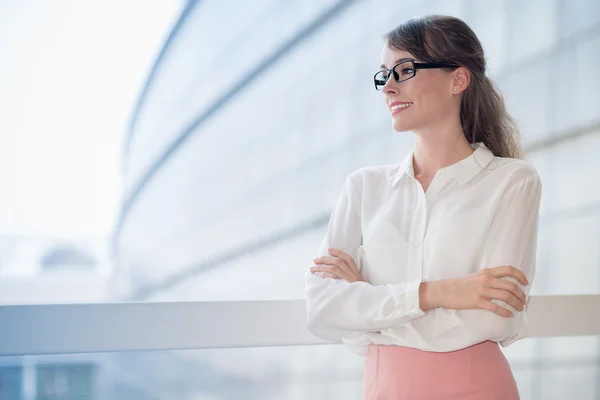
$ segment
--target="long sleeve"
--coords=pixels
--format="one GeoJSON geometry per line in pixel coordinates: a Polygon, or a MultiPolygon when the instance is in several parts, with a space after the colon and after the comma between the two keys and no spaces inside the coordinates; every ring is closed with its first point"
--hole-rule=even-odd
{"type": "MultiPolygon", "coordinates": [[[[329,340],[338,341],[345,338],[356,339],[368,332],[378,332],[383,329],[400,325],[425,314],[419,307],[419,281],[397,284],[374,286],[366,282],[350,282],[343,280],[319,277],[311,272],[309,264],[305,273],[305,292],[308,327],[316,336],[329,340]]],[[[362,236],[360,210],[361,206],[361,194],[353,180],[353,174],[349,174],[345,181],[340,195],[330,217],[327,233],[320,247],[318,256],[328,255],[328,248],[337,248],[350,255],[356,262],[358,250],[362,243],[362,236]]]]}
{"type": "MultiPolygon", "coordinates": [[[[528,297],[535,273],[539,213],[541,194],[541,182],[536,172],[520,180],[507,190],[500,201],[499,207],[494,217],[484,244],[480,268],[510,265],[521,270],[530,282],[529,286],[522,286],[515,278],[502,278],[517,283],[528,297]]],[[[395,338],[400,343],[413,343],[417,341],[427,343],[430,351],[451,351],[466,347],[487,340],[497,341],[504,347],[527,335],[526,310],[521,313],[503,301],[491,300],[495,303],[510,310],[514,315],[510,318],[504,318],[489,311],[480,309],[458,310],[439,308],[428,310],[424,316],[405,325],[381,331],[384,335],[395,338]]]]}

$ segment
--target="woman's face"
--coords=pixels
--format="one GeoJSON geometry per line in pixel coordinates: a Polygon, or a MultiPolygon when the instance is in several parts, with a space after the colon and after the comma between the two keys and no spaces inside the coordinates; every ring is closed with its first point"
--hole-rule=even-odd
{"type": "MultiPolygon", "coordinates": [[[[410,131],[417,132],[422,129],[440,122],[450,116],[459,109],[459,104],[453,94],[453,75],[441,69],[418,69],[414,77],[397,83],[391,75],[382,90],[386,104],[390,113],[394,130],[399,132],[410,131]],[[394,105],[408,104],[408,106],[397,109],[391,109],[394,105]]],[[[410,52],[390,49],[387,45],[383,46],[381,59],[383,68],[391,68],[401,59],[412,59],[420,63],[410,52]]]]}

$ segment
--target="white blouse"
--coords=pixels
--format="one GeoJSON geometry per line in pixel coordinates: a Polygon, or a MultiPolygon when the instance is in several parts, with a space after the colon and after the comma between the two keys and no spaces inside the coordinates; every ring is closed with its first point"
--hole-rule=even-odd
{"type": "Polygon", "coordinates": [[[541,188],[540,178],[531,163],[519,159],[495,157],[483,143],[476,143],[473,155],[438,171],[426,192],[414,176],[412,150],[402,163],[362,168],[349,174],[329,220],[328,231],[316,257],[329,255],[328,248],[338,248],[353,257],[365,282],[355,282],[318,276],[307,268],[305,275],[305,290],[308,327],[317,337],[343,343],[353,352],[365,356],[368,344],[395,345],[417,348],[425,351],[444,352],[461,349],[486,340],[497,341],[504,347],[527,335],[526,311],[520,312],[503,301],[491,300],[513,312],[513,317],[505,318],[483,309],[454,310],[439,307],[424,312],[419,306],[419,287],[421,282],[467,276],[481,268],[510,265],[523,271],[530,284],[525,287],[512,278],[503,278],[517,283],[527,296],[534,278],[541,188]]]}

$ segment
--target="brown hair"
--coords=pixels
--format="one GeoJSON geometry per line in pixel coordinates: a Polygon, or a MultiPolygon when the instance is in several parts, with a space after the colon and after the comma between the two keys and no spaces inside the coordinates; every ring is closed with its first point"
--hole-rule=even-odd
{"type": "Polygon", "coordinates": [[[407,51],[423,62],[434,63],[445,63],[463,66],[469,70],[471,77],[469,86],[464,90],[460,108],[461,125],[466,138],[470,143],[483,142],[494,155],[500,157],[524,158],[519,144],[520,136],[517,124],[507,112],[503,97],[495,85],[486,75],[486,63],[482,46],[476,35],[466,23],[455,17],[439,15],[432,15],[408,20],[384,36],[390,49],[407,51]]]}

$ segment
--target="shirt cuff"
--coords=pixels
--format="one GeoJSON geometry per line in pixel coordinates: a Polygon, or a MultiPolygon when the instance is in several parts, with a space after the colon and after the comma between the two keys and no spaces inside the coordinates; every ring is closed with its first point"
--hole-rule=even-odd
{"type": "MultiPolygon", "coordinates": [[[[424,311],[420,309],[420,299],[419,292],[420,284],[426,280],[422,279],[420,280],[415,280],[404,284],[404,290],[400,291],[394,290],[390,287],[394,293],[395,303],[397,307],[402,307],[407,315],[414,317],[417,317],[425,315],[424,311]]],[[[392,287],[397,285],[387,285],[392,287]]]]}

